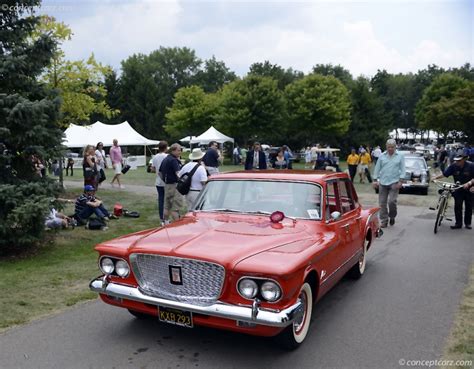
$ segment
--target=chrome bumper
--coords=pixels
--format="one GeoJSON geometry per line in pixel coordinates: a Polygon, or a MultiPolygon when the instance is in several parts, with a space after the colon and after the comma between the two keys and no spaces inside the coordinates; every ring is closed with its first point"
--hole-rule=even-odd
{"type": "Polygon", "coordinates": [[[208,306],[200,306],[144,295],[138,288],[120,284],[109,282],[105,276],[101,276],[91,281],[89,286],[92,291],[113,297],[136,301],[154,305],[168,307],[205,315],[219,317],[244,322],[268,326],[279,327],[285,327],[289,325],[303,313],[303,306],[299,300],[293,305],[283,310],[278,310],[261,308],[257,300],[250,306],[242,306],[223,303],[218,301],[212,305],[208,306]]]}

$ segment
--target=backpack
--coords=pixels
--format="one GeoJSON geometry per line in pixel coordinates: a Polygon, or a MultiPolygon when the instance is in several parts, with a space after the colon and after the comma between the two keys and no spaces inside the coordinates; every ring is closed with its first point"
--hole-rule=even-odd
{"type": "Polygon", "coordinates": [[[88,222],[86,226],[87,229],[92,230],[101,230],[105,228],[107,226],[104,220],[97,218],[91,218],[88,222]]]}
{"type": "Polygon", "coordinates": [[[178,180],[177,185],[176,187],[178,192],[183,195],[187,195],[189,193],[191,185],[192,177],[200,165],[198,162],[193,169],[189,172],[182,174],[178,180]]]}

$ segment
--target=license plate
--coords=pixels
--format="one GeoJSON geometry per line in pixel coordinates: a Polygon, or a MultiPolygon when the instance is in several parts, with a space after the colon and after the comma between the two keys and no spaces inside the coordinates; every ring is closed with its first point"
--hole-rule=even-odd
{"type": "Polygon", "coordinates": [[[166,307],[158,306],[158,311],[159,321],[163,322],[189,328],[193,328],[193,321],[191,312],[166,307]]]}

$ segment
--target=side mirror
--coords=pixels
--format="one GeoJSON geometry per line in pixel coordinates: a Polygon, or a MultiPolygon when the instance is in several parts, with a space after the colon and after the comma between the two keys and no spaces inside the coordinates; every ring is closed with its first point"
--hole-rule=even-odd
{"type": "Polygon", "coordinates": [[[332,220],[334,221],[338,220],[341,216],[341,213],[337,211],[335,211],[330,214],[332,220]]]}

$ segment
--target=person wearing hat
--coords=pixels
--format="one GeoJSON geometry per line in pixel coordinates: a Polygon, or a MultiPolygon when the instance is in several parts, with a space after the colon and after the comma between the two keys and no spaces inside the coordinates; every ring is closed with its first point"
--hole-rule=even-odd
{"type": "Polygon", "coordinates": [[[116,216],[111,215],[104,206],[101,200],[95,197],[95,188],[91,185],[84,185],[84,193],[76,199],[75,206],[75,210],[74,217],[79,224],[85,224],[88,218],[93,214],[94,214],[100,219],[107,221],[111,218],[113,218],[116,216]]]}
{"type": "Polygon", "coordinates": [[[474,185],[474,163],[467,161],[467,155],[458,155],[453,158],[453,163],[441,174],[433,178],[433,180],[445,177],[453,176],[455,182],[459,182],[464,187],[454,191],[453,196],[455,200],[455,205],[454,209],[455,215],[455,225],[451,226],[451,229],[458,229],[462,228],[463,220],[462,207],[463,209],[463,202],[465,203],[464,214],[464,220],[465,228],[472,229],[472,207],[474,194],[470,190],[474,185]]]}
{"type": "Polygon", "coordinates": [[[185,196],[187,204],[189,210],[191,209],[201,190],[202,190],[208,179],[207,174],[205,167],[201,163],[202,159],[205,155],[200,148],[195,148],[189,156],[190,162],[183,166],[178,175],[180,178],[183,174],[191,172],[196,166],[198,166],[192,177],[191,181],[191,185],[189,193],[185,196]]]}

